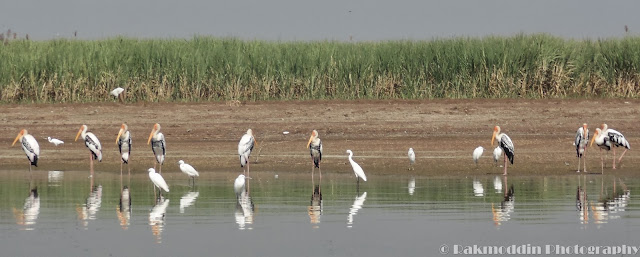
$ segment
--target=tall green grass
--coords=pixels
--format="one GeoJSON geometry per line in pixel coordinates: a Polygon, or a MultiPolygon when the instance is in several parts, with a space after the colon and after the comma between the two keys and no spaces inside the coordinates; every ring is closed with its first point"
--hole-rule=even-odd
{"type": "Polygon", "coordinates": [[[16,40],[0,46],[0,102],[76,102],[109,101],[108,91],[116,87],[127,88],[127,101],[189,101],[293,99],[362,99],[487,98],[639,97],[640,37],[593,40],[567,40],[542,34],[507,37],[457,38],[426,41],[342,42],[325,41],[297,42],[245,41],[229,38],[195,37],[189,40],[177,39],[147,39],[117,38],[93,41],[67,40],[36,41],[16,40]]]}

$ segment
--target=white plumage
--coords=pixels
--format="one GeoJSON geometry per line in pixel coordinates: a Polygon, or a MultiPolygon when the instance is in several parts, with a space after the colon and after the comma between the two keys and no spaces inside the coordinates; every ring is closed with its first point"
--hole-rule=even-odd
{"type": "Polygon", "coordinates": [[[479,158],[482,156],[484,149],[482,146],[478,146],[473,152],[472,156],[475,163],[477,166],[479,158]]]}
{"type": "Polygon", "coordinates": [[[350,163],[357,178],[361,178],[365,181],[367,181],[366,175],[365,174],[363,170],[358,163],[357,163],[352,159],[353,153],[350,149],[345,152],[349,154],[348,158],[350,163]]]}
{"type": "Polygon", "coordinates": [[[496,163],[496,166],[500,158],[503,154],[503,152],[501,148],[499,147],[501,146],[498,146],[494,149],[493,154],[494,163],[496,163]]]}
{"type": "Polygon", "coordinates": [[[501,129],[499,126],[495,126],[491,142],[492,146],[495,139],[496,141],[497,139],[498,145],[502,150],[504,154],[505,157],[504,162],[504,171],[503,175],[507,175],[507,158],[513,165],[514,157],[514,147],[513,143],[508,135],[501,133],[501,129]]]}
{"type": "Polygon", "coordinates": [[[61,145],[59,144],[64,144],[64,141],[60,140],[55,138],[47,137],[48,141],[56,146],[61,145]]]}
{"type": "Polygon", "coordinates": [[[118,97],[124,90],[123,88],[119,87],[116,88],[109,93],[115,97],[118,97]]]}
{"type": "Polygon", "coordinates": [[[20,141],[22,148],[26,155],[30,163],[29,169],[31,172],[31,165],[36,166],[37,168],[37,164],[40,153],[39,145],[36,139],[31,135],[30,135],[26,129],[22,129],[13,142],[12,146],[14,146],[17,141],[20,141]]]}
{"type": "Polygon", "coordinates": [[[179,160],[179,166],[181,171],[186,174],[190,177],[194,177],[199,176],[199,174],[195,169],[195,168],[191,166],[192,165],[186,163],[182,160],[179,160]]]}
{"type": "MultiPolygon", "coordinates": [[[[625,148],[625,149],[618,160],[619,163],[626,152],[626,151],[630,149],[630,143],[626,139],[623,134],[613,129],[609,129],[607,124],[602,124],[600,128],[596,128],[596,130],[591,141],[591,147],[594,141],[601,149],[609,151],[613,148],[613,169],[616,169],[615,164],[616,164],[615,155],[615,148],[621,146],[625,148]]],[[[602,165],[602,171],[604,166],[604,162],[601,155],[602,165]]]]}
{"type": "Polygon", "coordinates": [[[242,192],[244,191],[245,185],[245,175],[241,174],[235,179],[234,186],[234,192],[235,192],[237,197],[239,197],[242,192]]]}
{"type": "Polygon", "coordinates": [[[149,177],[150,179],[156,187],[160,188],[167,192],[169,192],[169,187],[166,182],[161,175],[161,174],[156,173],[155,169],[153,168],[149,168],[149,177]]]}
{"type": "Polygon", "coordinates": [[[251,129],[248,129],[247,131],[241,138],[238,145],[238,152],[240,160],[241,167],[243,167],[249,163],[249,157],[253,148],[254,148],[255,139],[254,137],[251,129]]]}
{"type": "Polygon", "coordinates": [[[89,149],[93,156],[93,159],[97,159],[100,163],[102,159],[102,157],[101,144],[97,137],[91,132],[87,132],[88,128],[86,125],[82,125],[75,139],[76,142],[79,136],[85,141],[85,146],[89,149]]]}
{"type": "Polygon", "coordinates": [[[408,153],[408,157],[410,162],[410,166],[412,166],[415,162],[415,153],[413,149],[414,148],[409,148],[408,153]]]}

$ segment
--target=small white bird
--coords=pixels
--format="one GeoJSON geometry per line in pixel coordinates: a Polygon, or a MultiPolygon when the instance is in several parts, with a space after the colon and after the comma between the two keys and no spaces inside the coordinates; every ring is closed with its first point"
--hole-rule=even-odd
{"type": "Polygon", "coordinates": [[[363,170],[358,163],[357,163],[352,159],[353,153],[351,150],[346,150],[346,154],[347,152],[349,154],[348,158],[350,163],[352,166],[352,167],[357,179],[357,184],[359,188],[359,181],[361,177],[366,183],[367,179],[366,176],[363,170]]]}
{"type": "Polygon", "coordinates": [[[48,141],[56,146],[61,145],[59,144],[64,144],[64,141],[60,140],[55,138],[47,137],[48,141]]]}
{"type": "Polygon", "coordinates": [[[149,177],[150,179],[156,187],[160,188],[167,192],[169,192],[169,188],[166,182],[161,175],[161,174],[156,173],[155,169],[153,168],[149,168],[149,177]]]}
{"type": "Polygon", "coordinates": [[[410,165],[409,170],[413,170],[413,165],[415,162],[415,153],[413,149],[414,148],[409,148],[408,152],[408,156],[410,163],[410,165]]]}
{"type": "Polygon", "coordinates": [[[473,160],[475,163],[477,167],[478,165],[478,161],[481,156],[482,156],[484,149],[482,146],[478,146],[473,152],[473,160]]]}
{"type": "Polygon", "coordinates": [[[110,92],[110,94],[117,98],[121,101],[123,102],[124,100],[122,94],[122,93],[126,90],[120,87],[118,87],[116,88],[110,92]]]}
{"type": "Polygon", "coordinates": [[[181,171],[186,174],[192,179],[194,180],[194,185],[195,183],[195,177],[200,175],[199,174],[191,165],[190,165],[181,160],[180,159],[178,163],[181,171]]]}
{"type": "Polygon", "coordinates": [[[502,155],[503,155],[503,152],[499,145],[494,149],[493,153],[493,157],[495,165],[497,166],[497,163],[502,155]]]}
{"type": "Polygon", "coordinates": [[[236,194],[237,198],[239,198],[240,194],[244,191],[245,187],[245,175],[241,174],[236,178],[236,179],[234,183],[234,190],[236,194]]]}

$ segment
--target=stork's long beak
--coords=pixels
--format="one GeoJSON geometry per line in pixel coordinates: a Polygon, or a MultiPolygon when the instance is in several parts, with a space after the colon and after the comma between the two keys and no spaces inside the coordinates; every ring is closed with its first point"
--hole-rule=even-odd
{"type": "Polygon", "coordinates": [[[118,143],[119,139],[123,133],[124,131],[124,129],[122,128],[120,129],[115,142],[116,142],[116,144],[118,143]]]}
{"type": "Polygon", "coordinates": [[[586,138],[587,138],[588,134],[587,133],[587,126],[585,123],[583,126],[583,137],[586,138]]]}
{"type": "Polygon", "coordinates": [[[491,141],[491,146],[495,145],[494,144],[494,141],[497,133],[496,132],[495,130],[494,130],[491,141]]]}
{"type": "Polygon", "coordinates": [[[257,147],[258,146],[257,141],[256,139],[255,141],[255,136],[253,140],[254,140],[254,147],[257,147]]]}
{"type": "Polygon", "coordinates": [[[310,144],[312,141],[314,137],[313,138],[313,133],[312,133],[309,139],[307,146],[308,149],[310,145],[310,144]]]}
{"type": "Polygon", "coordinates": [[[156,131],[155,125],[151,132],[149,137],[148,140],[147,144],[150,144],[150,142],[156,131]]]}
{"type": "Polygon", "coordinates": [[[82,132],[82,127],[81,127],[76,136],[74,141],[78,141],[77,140],[81,134],[82,132]]]}
{"type": "Polygon", "coordinates": [[[22,138],[24,134],[24,130],[21,130],[20,132],[15,139],[12,144],[13,147],[17,141],[22,138]]]}
{"type": "Polygon", "coordinates": [[[594,133],[594,134],[590,142],[590,147],[592,146],[594,141],[597,136],[598,136],[599,132],[597,129],[594,133]]]}

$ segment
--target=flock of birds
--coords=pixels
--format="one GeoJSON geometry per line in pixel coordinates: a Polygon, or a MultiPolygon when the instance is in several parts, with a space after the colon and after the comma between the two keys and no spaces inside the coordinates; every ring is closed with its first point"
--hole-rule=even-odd
{"type": "MultiPolygon", "coordinates": [[[[150,180],[159,191],[169,192],[169,187],[161,174],[166,152],[166,143],[164,135],[161,131],[161,124],[155,123],[149,136],[147,143],[151,148],[155,157],[154,167],[148,169],[150,180]]],[[[246,190],[245,185],[246,179],[252,179],[249,175],[249,168],[250,164],[249,159],[251,153],[257,143],[253,135],[252,129],[248,129],[241,138],[238,144],[238,154],[241,168],[243,166],[243,173],[238,176],[234,183],[234,190],[237,196],[246,190]]],[[[101,162],[103,158],[102,151],[102,146],[97,136],[93,133],[88,131],[88,125],[82,125],[77,133],[75,140],[76,142],[81,137],[89,151],[89,157],[91,177],[94,173],[93,164],[94,160],[101,162]]],[[[13,142],[12,147],[20,140],[22,148],[26,155],[29,162],[29,167],[30,175],[32,170],[31,166],[37,166],[40,153],[40,147],[35,137],[28,133],[27,129],[22,129],[13,142]]],[[[121,157],[121,176],[123,172],[123,165],[127,164],[129,176],[131,172],[129,166],[131,150],[131,134],[128,128],[127,124],[122,124],[116,138],[116,142],[118,146],[121,157]]],[[[317,131],[313,129],[307,145],[313,164],[313,169],[318,168],[321,177],[320,165],[323,150],[322,146],[322,142],[317,131]]],[[[347,150],[349,162],[352,166],[357,182],[358,187],[360,179],[367,181],[366,176],[362,167],[352,159],[353,153],[351,150],[347,150]]],[[[192,166],[181,160],[178,163],[181,171],[187,175],[195,185],[195,177],[199,176],[198,171],[192,166]]],[[[57,146],[65,143],[58,139],[47,137],[48,141],[57,146]]],[[[314,170],[311,171],[313,176],[314,170]]]]}
{"type": "MultiPolygon", "coordinates": [[[[585,122],[583,126],[579,127],[576,133],[575,140],[573,144],[575,146],[578,160],[578,167],[577,172],[580,172],[580,161],[584,158],[582,162],[583,172],[587,172],[586,165],[586,154],[587,145],[593,146],[594,141],[600,149],[601,165],[602,172],[604,172],[604,158],[601,153],[603,149],[607,151],[613,150],[613,158],[612,169],[616,169],[616,155],[615,151],[617,147],[624,147],[625,149],[618,159],[618,163],[621,162],[623,155],[630,149],[630,145],[622,133],[616,130],[609,128],[607,124],[603,124],[598,128],[596,128],[589,144],[590,133],[585,122]]],[[[500,132],[500,127],[495,125],[491,145],[493,145],[495,138],[499,145],[494,149],[493,154],[494,162],[498,162],[500,156],[504,155],[504,171],[503,175],[507,175],[507,158],[513,165],[514,151],[514,145],[510,138],[505,134],[500,132]]],[[[484,147],[480,146],[474,150],[472,155],[473,161],[477,164],[484,151],[484,147]]],[[[408,154],[411,163],[415,162],[415,155],[411,147],[408,154]]]]}

